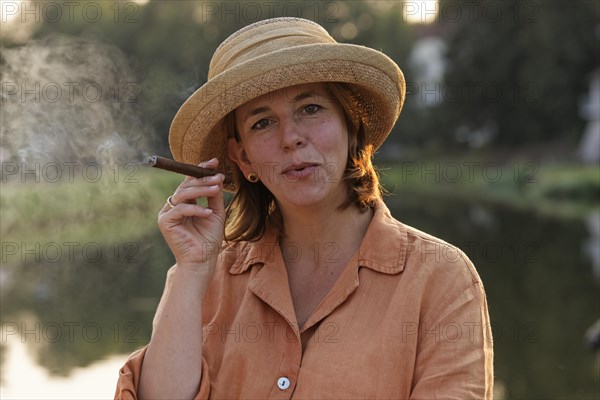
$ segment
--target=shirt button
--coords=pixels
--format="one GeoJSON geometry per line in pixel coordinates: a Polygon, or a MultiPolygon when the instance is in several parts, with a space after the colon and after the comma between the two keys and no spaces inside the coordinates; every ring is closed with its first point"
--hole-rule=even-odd
{"type": "Polygon", "coordinates": [[[279,389],[284,390],[288,389],[290,386],[290,381],[288,378],[284,377],[280,377],[277,382],[279,389]]]}

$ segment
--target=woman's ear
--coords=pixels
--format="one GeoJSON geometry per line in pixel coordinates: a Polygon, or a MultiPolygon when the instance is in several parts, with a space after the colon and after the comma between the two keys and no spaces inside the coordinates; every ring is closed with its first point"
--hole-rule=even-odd
{"type": "Polygon", "coordinates": [[[247,157],[244,149],[241,143],[234,138],[228,138],[228,152],[229,158],[237,164],[241,171],[245,174],[247,167],[251,164],[247,157]]]}

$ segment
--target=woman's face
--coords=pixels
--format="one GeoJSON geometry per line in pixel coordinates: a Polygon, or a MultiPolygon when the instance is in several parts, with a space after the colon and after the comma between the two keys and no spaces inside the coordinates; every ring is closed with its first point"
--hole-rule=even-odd
{"type": "Polygon", "coordinates": [[[240,140],[239,144],[235,139],[229,139],[229,155],[238,164],[245,176],[252,172],[258,174],[259,178],[275,197],[281,206],[304,207],[308,206],[331,205],[338,206],[346,200],[346,186],[342,179],[347,160],[348,148],[348,133],[342,108],[324,84],[304,84],[275,91],[257,98],[235,109],[235,124],[240,140]]]}

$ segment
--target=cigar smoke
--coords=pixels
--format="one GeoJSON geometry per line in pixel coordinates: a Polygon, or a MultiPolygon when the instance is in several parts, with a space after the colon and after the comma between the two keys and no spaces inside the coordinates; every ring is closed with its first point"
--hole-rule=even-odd
{"type": "Polygon", "coordinates": [[[142,122],[140,87],[125,55],[115,47],[85,39],[53,34],[40,40],[32,41],[22,47],[3,49],[0,57],[2,86],[0,94],[1,109],[0,127],[2,134],[0,149],[0,160],[30,164],[54,162],[76,162],[82,164],[93,162],[109,165],[143,159],[145,154],[139,149],[148,148],[149,138],[153,137],[151,128],[142,122]]]}

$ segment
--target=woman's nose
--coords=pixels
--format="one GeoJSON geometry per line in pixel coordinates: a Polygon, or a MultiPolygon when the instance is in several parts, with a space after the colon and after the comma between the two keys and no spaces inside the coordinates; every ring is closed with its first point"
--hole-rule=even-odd
{"type": "Polygon", "coordinates": [[[281,123],[282,148],[287,149],[294,149],[305,145],[306,139],[302,131],[301,127],[292,120],[284,120],[281,123]]]}

